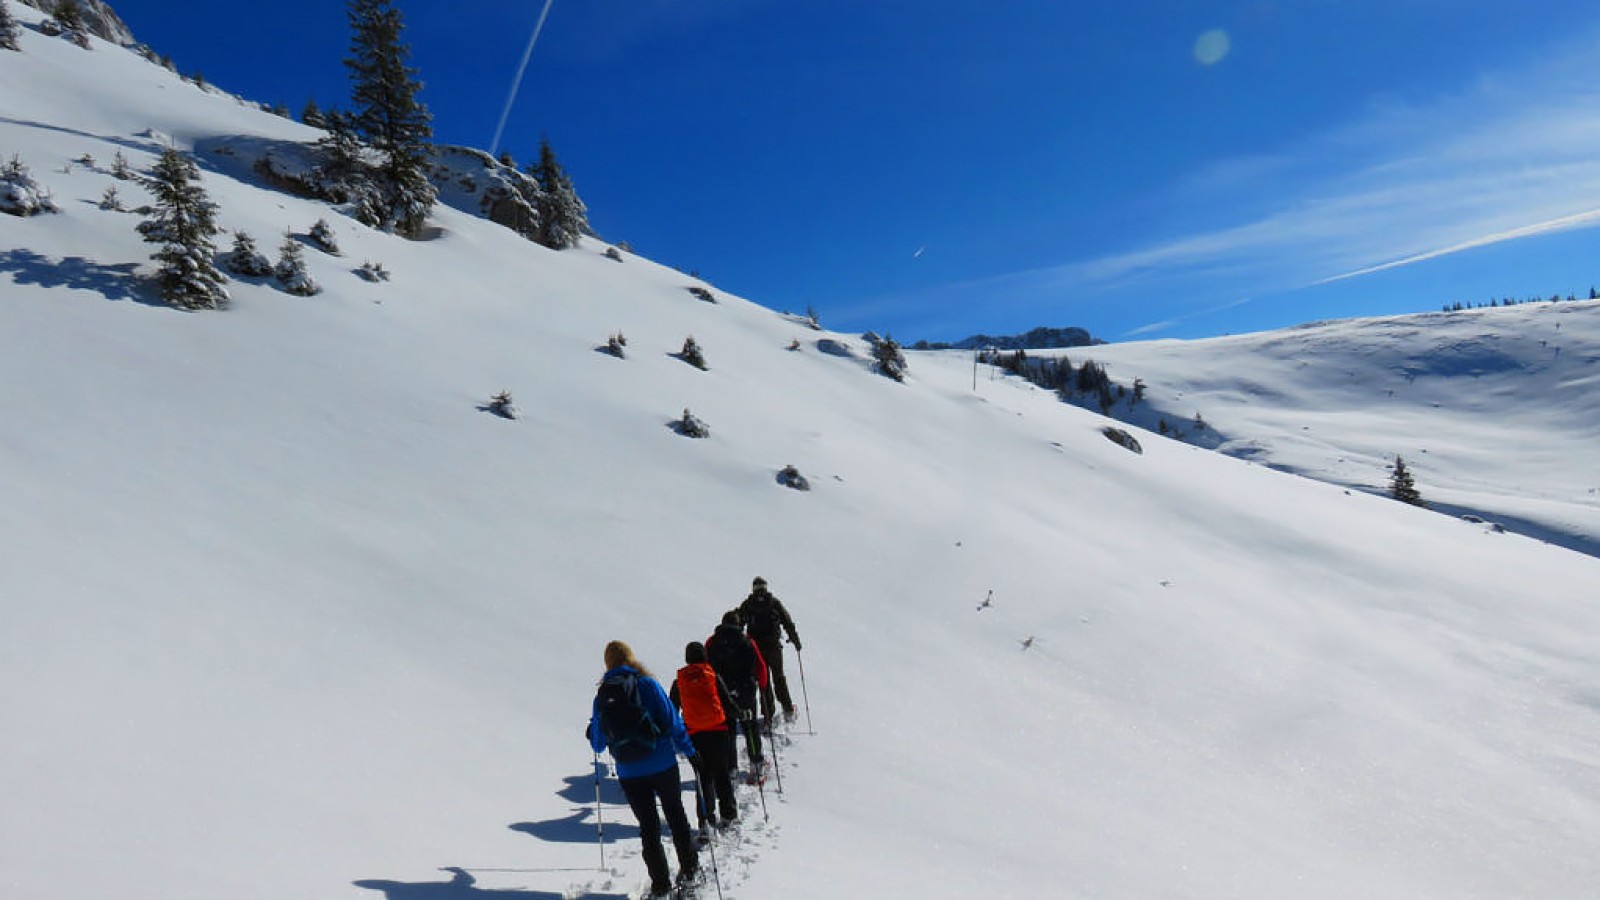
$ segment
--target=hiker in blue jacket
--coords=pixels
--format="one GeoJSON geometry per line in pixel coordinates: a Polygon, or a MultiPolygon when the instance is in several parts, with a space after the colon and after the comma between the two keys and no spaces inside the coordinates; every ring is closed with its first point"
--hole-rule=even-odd
{"type": "Polygon", "coordinates": [[[587,734],[594,752],[610,749],[624,794],[639,823],[645,861],[651,880],[650,897],[667,896],[671,889],[667,860],[661,837],[661,817],[657,811],[657,800],[671,831],[679,864],[678,882],[691,883],[699,874],[698,851],[683,804],[677,752],[692,760],[696,753],[683,721],[662,686],[636,658],[628,644],[614,640],[605,646],[604,661],[607,669],[596,696],[587,734]]]}

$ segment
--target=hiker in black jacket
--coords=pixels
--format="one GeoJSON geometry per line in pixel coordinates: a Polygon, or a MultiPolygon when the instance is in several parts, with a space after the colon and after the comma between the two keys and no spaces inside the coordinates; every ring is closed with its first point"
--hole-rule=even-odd
{"type": "Polygon", "coordinates": [[[768,591],[767,581],[758,575],[753,581],[751,593],[739,607],[739,613],[747,633],[759,649],[768,671],[770,681],[782,706],[786,720],[794,721],[795,708],[789,692],[784,672],[780,629],[788,635],[789,642],[800,652],[801,644],[794,622],[780,600],[768,591]]]}
{"type": "Polygon", "coordinates": [[[761,772],[763,757],[759,734],[754,721],[765,670],[757,646],[743,632],[737,610],[729,610],[705,644],[708,662],[726,684],[740,711],[739,729],[745,736],[747,754],[752,774],[761,772]]]}

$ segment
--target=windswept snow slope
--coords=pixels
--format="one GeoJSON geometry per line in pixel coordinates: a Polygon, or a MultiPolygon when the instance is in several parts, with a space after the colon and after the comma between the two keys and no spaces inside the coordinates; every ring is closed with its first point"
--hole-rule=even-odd
{"type": "Polygon", "coordinates": [[[1153,426],[1155,415],[1186,429],[1196,412],[1203,416],[1223,452],[1343,486],[1385,492],[1394,455],[1403,456],[1430,506],[1445,513],[1478,516],[1562,546],[1600,557],[1600,349],[1600,301],[1579,301],[1307,324],[1286,330],[1197,341],[1158,341],[1097,347],[1075,355],[1103,362],[1113,377],[1129,385],[1136,376],[1148,383],[1150,402],[1137,417],[1153,426]]]}
{"type": "Polygon", "coordinates": [[[363,229],[330,209],[228,177],[234,161],[208,158],[205,182],[227,227],[251,230],[266,249],[324,216],[335,224],[345,256],[306,255],[324,295],[293,298],[264,283],[234,283],[232,310],[188,315],[153,304],[134,215],[97,209],[115,151],[146,168],[164,134],[186,147],[238,136],[307,141],[314,133],[193,87],[102,41],[90,53],[29,31],[20,54],[0,51],[0,152],[19,152],[63,211],[25,220],[0,215],[0,714],[0,896],[38,900],[617,898],[643,877],[626,809],[607,808],[610,873],[543,871],[596,865],[590,758],[582,732],[604,642],[621,636],[664,675],[761,573],[792,609],[803,634],[815,736],[795,736],[768,824],[748,805],[745,844],[724,848],[727,897],[1583,898],[1600,882],[1600,656],[1596,558],[1146,435],[1138,456],[1101,437],[1102,419],[1003,379],[977,384],[964,354],[916,355],[904,386],[816,346],[822,336],[739,298],[694,299],[686,276],[635,257],[607,261],[597,241],[557,255],[456,210],[437,211],[438,239],[414,243],[363,229]],[[510,389],[525,417],[507,422],[476,407],[510,389]],[[687,406],[713,429],[692,441],[666,427],[687,406]],[[693,333],[711,367],[697,371],[670,356],[693,333]],[[779,487],[776,470],[792,462],[812,480],[808,494],[779,487]],[[386,264],[393,282],[368,285],[350,271],[364,259],[386,264]],[[626,361],[594,351],[619,329],[629,338],[626,361]]]}

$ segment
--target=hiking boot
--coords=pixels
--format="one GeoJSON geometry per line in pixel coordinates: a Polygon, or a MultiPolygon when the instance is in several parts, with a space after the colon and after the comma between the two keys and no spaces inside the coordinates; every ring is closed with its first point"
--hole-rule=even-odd
{"type": "Polygon", "coordinates": [[[655,900],[655,898],[665,898],[670,897],[672,890],[671,884],[667,882],[653,882],[650,887],[646,897],[655,900]]]}
{"type": "Polygon", "coordinates": [[[731,828],[737,824],[737,817],[733,815],[729,815],[722,818],[718,823],[717,827],[722,830],[726,830],[731,828]]]}
{"type": "Polygon", "coordinates": [[[682,888],[690,887],[698,882],[701,872],[700,866],[693,867],[695,868],[681,870],[678,874],[675,883],[677,887],[682,888]]]}

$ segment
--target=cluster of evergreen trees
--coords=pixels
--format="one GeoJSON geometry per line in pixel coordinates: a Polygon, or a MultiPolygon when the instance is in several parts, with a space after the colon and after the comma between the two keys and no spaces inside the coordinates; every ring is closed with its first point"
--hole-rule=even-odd
{"type": "MultiPolygon", "coordinates": [[[[1007,373],[1021,377],[1038,386],[1056,392],[1065,402],[1073,402],[1080,396],[1094,398],[1102,414],[1106,414],[1126,392],[1121,386],[1114,384],[1103,366],[1089,359],[1075,369],[1067,356],[1029,357],[1026,351],[1018,349],[1010,353],[991,352],[980,355],[980,361],[1000,368],[1007,373]]],[[[1144,383],[1136,378],[1134,404],[1143,398],[1144,383]]]]}
{"type": "MultiPolygon", "coordinates": [[[[1521,300],[1509,297],[1491,300],[1481,303],[1464,303],[1459,301],[1445,305],[1441,309],[1445,312],[1461,311],[1470,309],[1506,307],[1528,303],[1535,303],[1546,302],[1551,303],[1564,302],[1574,302],[1578,299],[1576,295],[1570,293],[1564,297],[1558,294],[1552,294],[1549,298],[1533,297],[1521,300]]],[[[1591,286],[1587,300],[1600,299],[1600,291],[1591,286]]]]}

